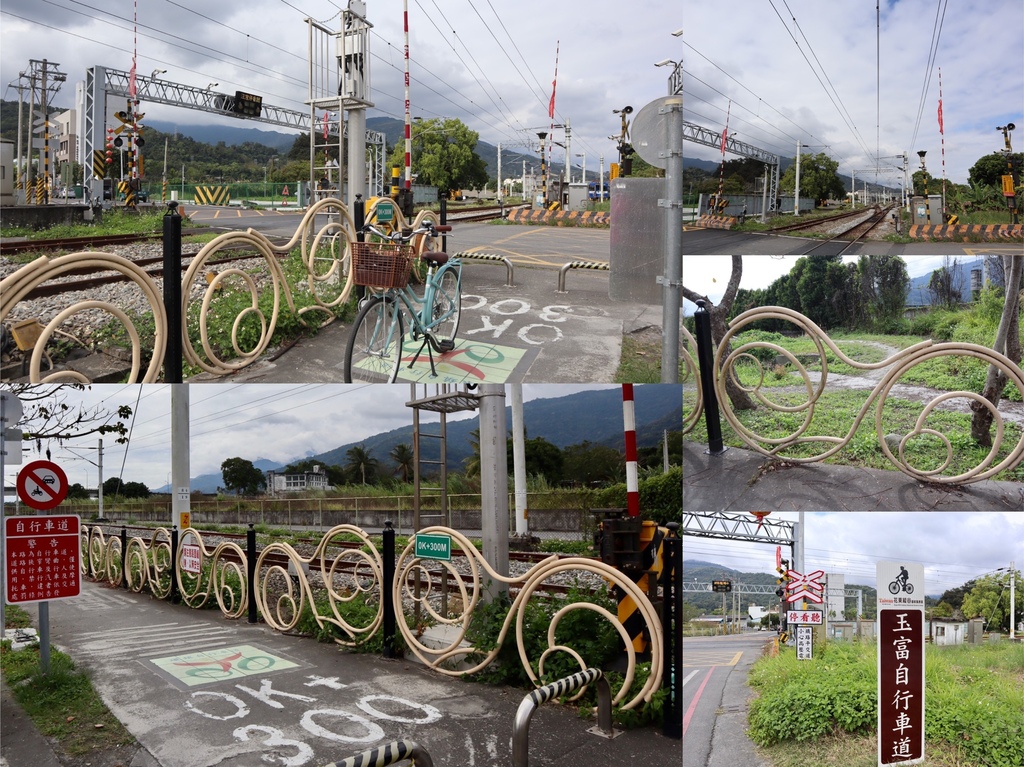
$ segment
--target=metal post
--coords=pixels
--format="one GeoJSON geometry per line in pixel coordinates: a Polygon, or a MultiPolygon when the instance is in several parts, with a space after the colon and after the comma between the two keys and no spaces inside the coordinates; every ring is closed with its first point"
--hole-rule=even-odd
{"type": "Polygon", "coordinates": [[[177,586],[178,575],[179,541],[179,532],[176,526],[171,528],[171,566],[170,577],[171,579],[169,601],[173,604],[177,604],[182,600],[177,586]]]}
{"type": "Polygon", "coordinates": [[[1012,642],[1015,638],[1015,562],[1011,560],[1010,567],[1010,639],[1012,642]]]}
{"type": "Polygon", "coordinates": [[[682,737],[682,540],[678,534],[679,523],[673,522],[667,524],[669,532],[663,543],[664,564],[662,574],[663,597],[662,606],[662,622],[665,640],[662,687],[668,692],[664,705],[663,735],[677,739],[682,737]]]}
{"type": "Polygon", "coordinates": [[[395,531],[390,520],[386,520],[384,524],[382,552],[383,560],[381,591],[381,598],[383,606],[383,653],[385,658],[392,658],[396,657],[394,645],[395,641],[396,623],[393,594],[393,587],[395,576],[395,531]]]}
{"type": "Polygon", "coordinates": [[[697,332],[696,337],[698,348],[698,365],[700,369],[700,380],[704,404],[704,412],[708,435],[708,454],[719,455],[725,452],[722,437],[717,397],[714,384],[715,377],[714,354],[711,331],[711,319],[704,300],[697,300],[698,309],[694,314],[697,332]]]}
{"type": "Polygon", "coordinates": [[[126,527],[122,525],[120,533],[121,551],[121,557],[122,577],[126,589],[129,589],[128,576],[126,568],[126,560],[127,534],[126,527]]]}
{"type": "Polygon", "coordinates": [[[794,216],[799,216],[799,203],[800,181],[801,148],[801,142],[797,141],[797,150],[795,176],[794,207],[794,216]]]}
{"type": "Polygon", "coordinates": [[[666,228],[664,276],[661,281],[663,294],[661,383],[676,383],[679,379],[679,334],[681,303],[682,269],[682,230],[683,174],[682,139],[683,127],[682,96],[666,100],[664,107],[667,122],[668,146],[665,170],[665,224],[666,228]]]}
{"type": "Polygon", "coordinates": [[[522,383],[511,384],[512,400],[514,485],[515,489],[515,523],[517,536],[528,536],[527,486],[525,445],[525,437],[522,383]]]}
{"type": "Polygon", "coordinates": [[[182,219],[177,210],[178,203],[171,201],[163,218],[163,295],[165,311],[167,318],[167,337],[164,364],[165,383],[180,384],[182,379],[181,257],[182,219]]]}
{"type": "Polygon", "coordinates": [[[258,623],[255,582],[256,578],[256,565],[258,556],[256,538],[256,533],[253,523],[249,523],[246,536],[247,576],[248,582],[247,586],[248,600],[248,623],[253,624],[258,623]]]}
{"type": "MultiPolygon", "coordinates": [[[[480,406],[479,424],[481,467],[481,521],[483,545],[482,556],[499,575],[509,576],[509,538],[508,483],[506,459],[505,394],[504,386],[499,384],[481,384],[478,395],[480,406]]],[[[502,583],[490,583],[485,593],[485,600],[490,601],[508,588],[502,583]]]]}
{"type": "Polygon", "coordinates": [[[190,526],[190,433],[189,410],[190,401],[188,384],[178,384],[171,386],[171,406],[172,516],[172,526],[177,529],[190,526]]]}

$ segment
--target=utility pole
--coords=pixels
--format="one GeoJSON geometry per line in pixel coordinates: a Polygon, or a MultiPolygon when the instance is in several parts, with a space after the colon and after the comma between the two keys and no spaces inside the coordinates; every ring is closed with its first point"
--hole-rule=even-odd
{"type": "MultiPolygon", "coordinates": [[[[482,556],[498,574],[508,577],[509,572],[508,482],[506,459],[505,390],[502,384],[481,384],[478,393],[480,406],[479,427],[481,499],[482,556]]],[[[489,583],[485,591],[485,600],[490,601],[508,589],[504,583],[489,583]]]]}
{"type": "Polygon", "coordinates": [[[1015,562],[1011,560],[1010,567],[1010,640],[1013,641],[1015,637],[1015,562]]]}
{"type": "Polygon", "coordinates": [[[501,143],[499,142],[497,146],[497,168],[496,193],[501,211],[502,215],[504,214],[503,209],[502,184],[502,173],[501,150],[501,143]]]}
{"type": "Polygon", "coordinates": [[[799,216],[800,177],[801,149],[802,145],[799,140],[797,143],[795,181],[794,206],[794,216],[799,216]]]}

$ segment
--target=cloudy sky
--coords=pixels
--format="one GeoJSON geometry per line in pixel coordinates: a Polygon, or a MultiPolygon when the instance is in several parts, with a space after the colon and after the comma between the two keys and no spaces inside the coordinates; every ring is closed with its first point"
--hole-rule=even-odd
{"type": "MultiPolygon", "coordinates": [[[[1024,28],[1024,5],[1017,0],[881,0],[880,23],[876,25],[876,2],[814,2],[810,0],[743,0],[724,5],[684,0],[684,111],[688,121],[722,130],[731,98],[730,132],[738,139],[792,157],[798,141],[812,146],[804,152],[827,152],[840,162],[840,173],[876,167],[873,156],[889,157],[907,152],[915,169],[919,163],[916,152],[925,149],[929,172],[941,176],[941,144],[937,116],[939,71],[941,67],[947,178],[966,184],[968,170],[979,157],[1003,148],[1002,136],[994,129],[1012,122],[1024,129],[1024,70],[1021,65],[1020,39],[1024,28]]],[[[714,148],[686,146],[686,155],[716,160],[721,156],[714,148]]]]}
{"type": "MultiPolygon", "coordinates": [[[[683,256],[683,283],[689,288],[717,302],[724,293],[731,275],[732,265],[732,256],[683,256]]],[[[800,256],[743,256],[743,271],[740,287],[748,289],[765,288],[780,276],[789,273],[800,256]]],[[[929,273],[943,265],[945,256],[903,256],[909,276],[913,278],[929,273]]],[[[684,298],[684,311],[690,315],[697,307],[684,298]]],[[[964,263],[976,261],[977,256],[953,256],[964,263]]],[[[844,256],[842,261],[856,264],[858,256],[844,256]]]]}
{"type": "MultiPolygon", "coordinates": [[[[371,386],[328,384],[292,385],[252,384],[190,384],[190,476],[217,472],[225,459],[237,456],[253,461],[262,458],[284,463],[397,428],[412,425],[412,410],[404,405],[410,398],[409,386],[371,386]]],[[[153,490],[168,483],[170,471],[170,387],[163,385],[96,385],[84,392],[68,391],[64,400],[67,404],[114,413],[120,405],[130,405],[136,416],[127,424],[131,429],[130,446],[118,445],[110,435],[104,438],[104,477],[121,476],[126,481],[141,481],[153,490]]],[[[95,487],[97,437],[87,437],[61,446],[51,441],[52,460],[65,470],[70,482],[95,487]]],[[[603,385],[527,385],[523,386],[524,400],[564,396],[582,390],[619,387],[603,385]]],[[[5,467],[5,487],[14,487],[19,467],[5,467]]],[[[34,444],[25,443],[25,462],[46,457],[36,453],[34,444]]],[[[451,415],[449,421],[476,417],[476,412],[451,415]]],[[[425,412],[421,419],[427,424],[438,417],[425,412]]],[[[506,393],[506,405],[511,405],[511,393],[506,393]]]]}
{"type": "MultiPolygon", "coordinates": [[[[1007,567],[1013,559],[1017,570],[1024,570],[1024,514],[1007,512],[810,512],[805,514],[806,535],[805,546],[806,571],[821,570],[846,574],[846,583],[874,586],[876,561],[914,562],[924,565],[928,595],[935,595],[1000,567],[1007,567]]],[[[684,559],[708,561],[741,571],[775,573],[775,546],[686,536],[684,540],[684,559]]],[[[768,519],[795,522],[799,517],[798,512],[774,512],[768,519]]],[[[783,557],[788,558],[788,550],[784,546],[783,557]]]]}
{"type": "MultiPolygon", "coordinates": [[[[653,66],[664,59],[680,60],[683,40],[670,34],[682,27],[682,0],[649,0],[627,6],[608,0],[569,3],[450,0],[409,0],[412,115],[460,118],[490,143],[532,139],[552,122],[547,112],[559,49],[555,123],[572,125],[572,153],[587,153],[589,170],[596,170],[600,153],[611,163],[615,150],[608,136],[619,131],[619,118],[611,112],[628,104],[638,108],[667,93],[668,69],[653,66]]],[[[233,94],[236,89],[263,95],[266,104],[306,111],[307,79],[307,16],[337,30],[343,0],[227,0],[211,4],[193,0],[148,0],[138,3],[138,73],[148,75],[155,69],[167,69],[164,78],[202,88],[216,81],[216,91],[233,94]]],[[[132,0],[4,0],[2,7],[3,42],[0,63],[4,85],[15,81],[31,59],[55,60],[69,77],[57,101],[70,107],[74,92],[73,82],[84,79],[87,68],[96,65],[127,71],[132,67],[132,0]]],[[[367,0],[367,15],[373,29],[370,43],[373,115],[403,118],[403,3],[399,0],[367,0]]],[[[143,109],[148,118],[191,125],[216,120],[237,127],[238,121],[197,112],[151,105],[143,109]]],[[[15,100],[16,92],[8,86],[5,98],[15,100]]]]}

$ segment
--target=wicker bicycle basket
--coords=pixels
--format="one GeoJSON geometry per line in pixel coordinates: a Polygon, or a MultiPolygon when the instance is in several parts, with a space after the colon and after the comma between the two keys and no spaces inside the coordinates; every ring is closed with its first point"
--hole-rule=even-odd
{"type": "Polygon", "coordinates": [[[415,254],[412,246],[393,243],[365,243],[355,242],[351,243],[355,283],[359,285],[382,288],[401,288],[408,284],[415,254]]]}

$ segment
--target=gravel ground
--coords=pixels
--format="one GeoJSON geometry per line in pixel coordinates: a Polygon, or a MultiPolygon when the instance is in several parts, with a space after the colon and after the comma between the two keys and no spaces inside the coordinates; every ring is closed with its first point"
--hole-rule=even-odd
{"type": "MultiPolygon", "coordinates": [[[[132,316],[151,314],[151,308],[142,291],[133,281],[110,283],[88,291],[77,291],[31,300],[18,302],[4,322],[11,323],[36,317],[45,327],[59,312],[76,303],[87,300],[97,300],[109,303],[132,316]]],[[[94,348],[93,339],[97,331],[116,318],[104,311],[97,309],[87,309],[66,319],[59,330],[74,337],[86,349],[94,348]]],[[[161,243],[135,243],[122,246],[105,248],[103,252],[118,255],[131,261],[162,256],[161,243]]],[[[254,276],[260,289],[269,284],[270,278],[263,257],[252,257],[235,262],[230,266],[241,269],[254,276]]],[[[7,277],[23,265],[2,257],[0,261],[0,279],[7,277]]],[[[207,286],[201,277],[193,284],[190,294],[190,301],[200,303],[207,286]]],[[[188,265],[201,248],[201,245],[185,245],[183,249],[183,264],[188,265]]],[[[63,275],[43,284],[64,283],[80,279],[83,275],[63,275]]],[[[152,278],[158,294],[163,295],[163,278],[158,276],[152,278]]],[[[216,265],[203,270],[207,272],[220,272],[227,265],[216,265]]],[[[89,276],[116,273],[109,271],[98,271],[89,276]]]]}

